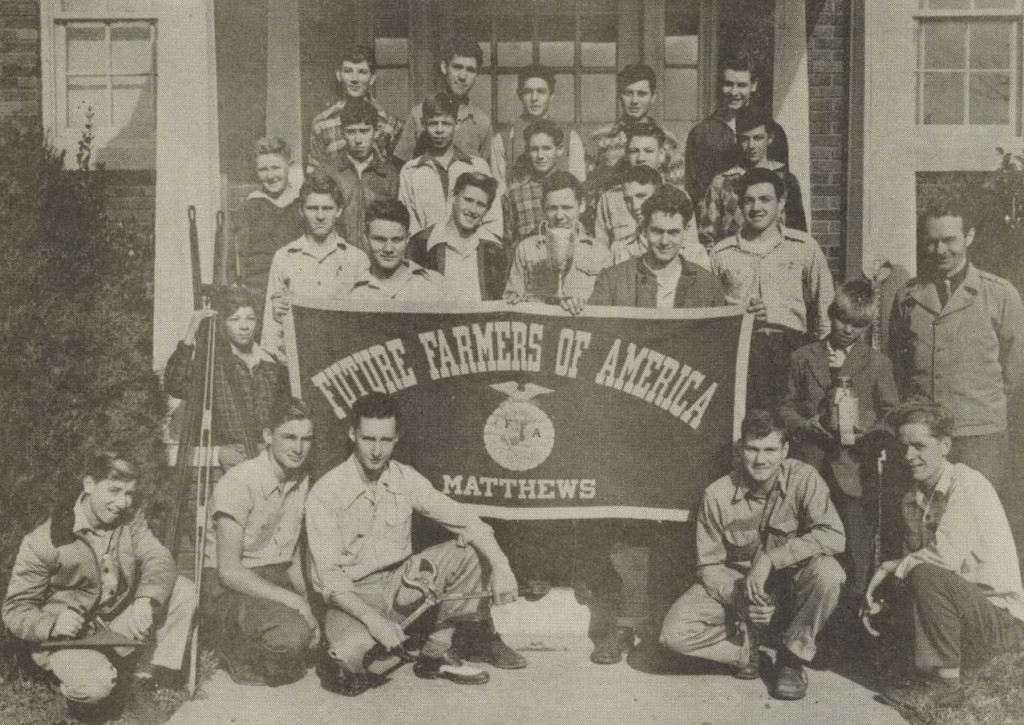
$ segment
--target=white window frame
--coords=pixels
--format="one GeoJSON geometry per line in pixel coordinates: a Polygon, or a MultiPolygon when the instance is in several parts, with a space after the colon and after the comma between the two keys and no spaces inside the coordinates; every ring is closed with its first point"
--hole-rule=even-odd
{"type": "MultiPolygon", "coordinates": [[[[61,55],[66,53],[66,28],[69,23],[95,23],[110,27],[119,22],[143,22],[150,24],[153,53],[154,83],[153,101],[155,118],[156,95],[159,91],[159,70],[156,65],[158,34],[158,23],[155,5],[158,0],[140,0],[138,11],[120,9],[115,13],[63,12],[61,0],[40,0],[41,95],[44,127],[54,148],[65,151],[65,167],[76,168],[78,148],[84,129],[66,129],[67,97],[65,70],[61,55]]],[[[107,168],[117,170],[155,170],[156,133],[128,138],[120,137],[120,128],[94,124],[91,151],[93,163],[102,163],[107,168]]]]}

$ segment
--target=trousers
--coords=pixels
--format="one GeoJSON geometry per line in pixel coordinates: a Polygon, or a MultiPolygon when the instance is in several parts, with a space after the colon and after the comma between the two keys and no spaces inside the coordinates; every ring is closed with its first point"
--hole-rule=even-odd
{"type": "MultiPolygon", "coordinates": [[[[32,653],[32,657],[37,665],[56,676],[60,683],[60,692],[66,699],[85,704],[97,704],[106,699],[114,689],[117,677],[117,668],[104,651],[85,649],[62,649],[49,651],[39,650],[32,653]]],[[[150,661],[152,665],[178,671],[182,666],[187,642],[196,605],[196,591],[192,581],[178,576],[169,602],[161,611],[155,612],[155,621],[158,625],[155,634],[155,644],[150,661]]],[[[130,637],[126,624],[126,610],[109,623],[110,629],[119,634],[130,637]]]]}

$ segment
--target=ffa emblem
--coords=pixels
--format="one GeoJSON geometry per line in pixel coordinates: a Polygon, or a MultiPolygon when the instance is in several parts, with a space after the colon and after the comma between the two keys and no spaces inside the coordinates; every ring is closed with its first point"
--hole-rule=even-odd
{"type": "Polygon", "coordinates": [[[537,467],[547,459],[553,448],[555,433],[552,421],[533,399],[538,395],[550,393],[555,391],[528,382],[522,390],[516,382],[507,382],[489,386],[508,396],[488,418],[484,427],[484,441],[487,452],[497,464],[511,471],[526,471],[537,467]]]}

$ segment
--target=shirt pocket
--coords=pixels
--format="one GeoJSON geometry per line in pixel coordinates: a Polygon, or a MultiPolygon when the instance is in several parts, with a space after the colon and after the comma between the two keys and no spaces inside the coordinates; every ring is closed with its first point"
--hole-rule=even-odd
{"type": "Polygon", "coordinates": [[[384,512],[384,521],[388,528],[393,530],[406,528],[413,511],[412,503],[408,496],[402,495],[393,495],[384,512]]]}
{"type": "Polygon", "coordinates": [[[771,539],[780,542],[796,537],[799,523],[793,511],[787,509],[777,512],[768,523],[768,532],[771,539]]]}

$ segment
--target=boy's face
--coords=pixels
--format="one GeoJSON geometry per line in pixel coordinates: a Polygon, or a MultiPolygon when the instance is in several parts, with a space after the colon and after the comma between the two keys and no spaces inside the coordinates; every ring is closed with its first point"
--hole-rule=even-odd
{"type": "Polygon", "coordinates": [[[407,227],[398,222],[382,219],[373,219],[367,225],[367,237],[372,264],[379,269],[390,273],[397,269],[404,259],[409,239],[407,227]]]}
{"type": "Polygon", "coordinates": [[[461,231],[468,234],[476,231],[483,222],[483,218],[489,209],[490,204],[487,193],[483,189],[469,185],[461,190],[454,198],[452,215],[456,227],[461,231]]]}
{"type": "Polygon", "coordinates": [[[431,150],[435,153],[444,153],[451,146],[455,125],[455,119],[449,115],[436,115],[426,119],[425,124],[426,132],[431,144],[431,150]]]}
{"type": "Polygon", "coordinates": [[[375,419],[371,418],[361,418],[357,427],[349,429],[349,437],[354,444],[354,453],[363,470],[369,473],[378,473],[383,471],[389,464],[395,447],[399,439],[396,420],[392,418],[375,419]]]}
{"type": "Polygon", "coordinates": [[[224,323],[229,340],[234,346],[243,350],[247,350],[254,344],[257,325],[256,311],[250,306],[241,306],[225,318],[224,323]]]}
{"type": "Polygon", "coordinates": [[[724,69],[721,87],[722,104],[731,111],[736,111],[746,106],[750,99],[751,94],[756,91],[757,83],[752,80],[750,71],[724,69]]]}
{"type": "Polygon", "coordinates": [[[651,90],[650,82],[646,80],[640,80],[627,85],[619,91],[619,99],[623,114],[628,118],[634,121],[644,119],[648,114],[655,95],[651,90]]]}
{"type": "Polygon", "coordinates": [[[369,63],[365,60],[357,63],[350,61],[343,61],[341,69],[336,74],[337,79],[342,86],[347,97],[352,98],[362,98],[367,94],[375,79],[375,74],[371,72],[369,63]]]}
{"type": "Polygon", "coordinates": [[[750,185],[745,191],[741,200],[741,205],[746,227],[756,233],[763,232],[778,222],[783,206],[783,202],[776,194],[775,187],[770,183],[759,183],[750,185]]]}
{"type": "Polygon", "coordinates": [[[545,218],[551,227],[570,229],[574,227],[582,213],[583,207],[574,190],[570,188],[566,188],[549,192],[544,196],[543,209],[545,218]]]}
{"type": "Polygon", "coordinates": [[[129,481],[124,481],[114,478],[105,478],[98,481],[89,476],[85,476],[83,488],[87,497],[85,501],[93,516],[100,522],[101,526],[109,528],[118,525],[126,513],[131,510],[135,499],[137,483],[133,480],[129,481]]]}
{"type": "Polygon", "coordinates": [[[272,430],[265,428],[263,432],[264,440],[273,459],[286,471],[294,470],[302,467],[306,461],[313,442],[313,422],[307,418],[288,421],[279,425],[272,430]]]}
{"type": "Polygon", "coordinates": [[[623,184],[623,194],[627,208],[633,217],[639,224],[641,220],[641,211],[643,203],[652,196],[655,190],[655,184],[645,184],[633,181],[628,181],[623,184]]]}
{"type": "Polygon", "coordinates": [[[553,94],[546,80],[542,78],[527,78],[519,94],[525,115],[532,118],[541,118],[546,117],[553,94]]]}
{"type": "Polygon", "coordinates": [[[935,437],[926,423],[909,423],[899,427],[897,434],[898,440],[904,448],[904,461],[908,468],[913,479],[919,483],[937,483],[952,447],[952,440],[945,436],[935,437]]]}
{"type": "Polygon", "coordinates": [[[788,442],[783,441],[782,434],[774,430],[764,438],[743,440],[740,445],[742,465],[749,480],[756,484],[763,485],[773,480],[781,468],[788,455],[788,442]]]}
{"type": "Polygon", "coordinates": [[[307,233],[317,242],[325,240],[333,230],[340,212],[338,204],[330,194],[320,193],[309,193],[303,202],[302,212],[307,233]]]}
{"type": "Polygon", "coordinates": [[[664,265],[673,261],[680,251],[682,244],[684,225],[682,215],[678,213],[670,214],[661,211],[657,211],[652,214],[650,222],[644,227],[644,235],[647,240],[649,253],[658,264],[664,265]]]}
{"type": "Polygon", "coordinates": [[[664,164],[666,155],[664,149],[659,143],[657,137],[636,135],[629,139],[626,148],[626,156],[630,165],[635,167],[641,165],[660,170],[664,164]]]}
{"type": "Polygon", "coordinates": [[[533,133],[527,145],[527,151],[532,168],[537,175],[544,175],[551,171],[561,153],[561,149],[555,143],[551,136],[546,133],[533,133]]]}
{"type": "Polygon", "coordinates": [[[375,134],[375,127],[369,123],[362,122],[346,125],[343,132],[346,143],[347,153],[354,159],[361,162],[369,158],[373,151],[373,145],[375,134]]]}
{"type": "Polygon", "coordinates": [[[451,94],[457,98],[463,98],[468,95],[474,84],[479,71],[476,59],[471,57],[454,56],[451,60],[446,62],[442,61],[440,65],[442,74],[451,94]]]}
{"type": "Polygon", "coordinates": [[[742,155],[744,159],[749,166],[755,166],[764,161],[767,155],[767,151],[771,140],[771,136],[763,124],[738,135],[738,139],[742,155]]]}
{"type": "Polygon", "coordinates": [[[845,349],[861,338],[870,325],[870,320],[852,320],[841,314],[833,314],[831,318],[831,330],[830,337],[833,347],[845,349]]]}
{"type": "Polygon", "coordinates": [[[277,197],[288,187],[288,162],[278,154],[260,154],[256,160],[256,166],[257,176],[263,191],[269,196],[277,197]]]}

